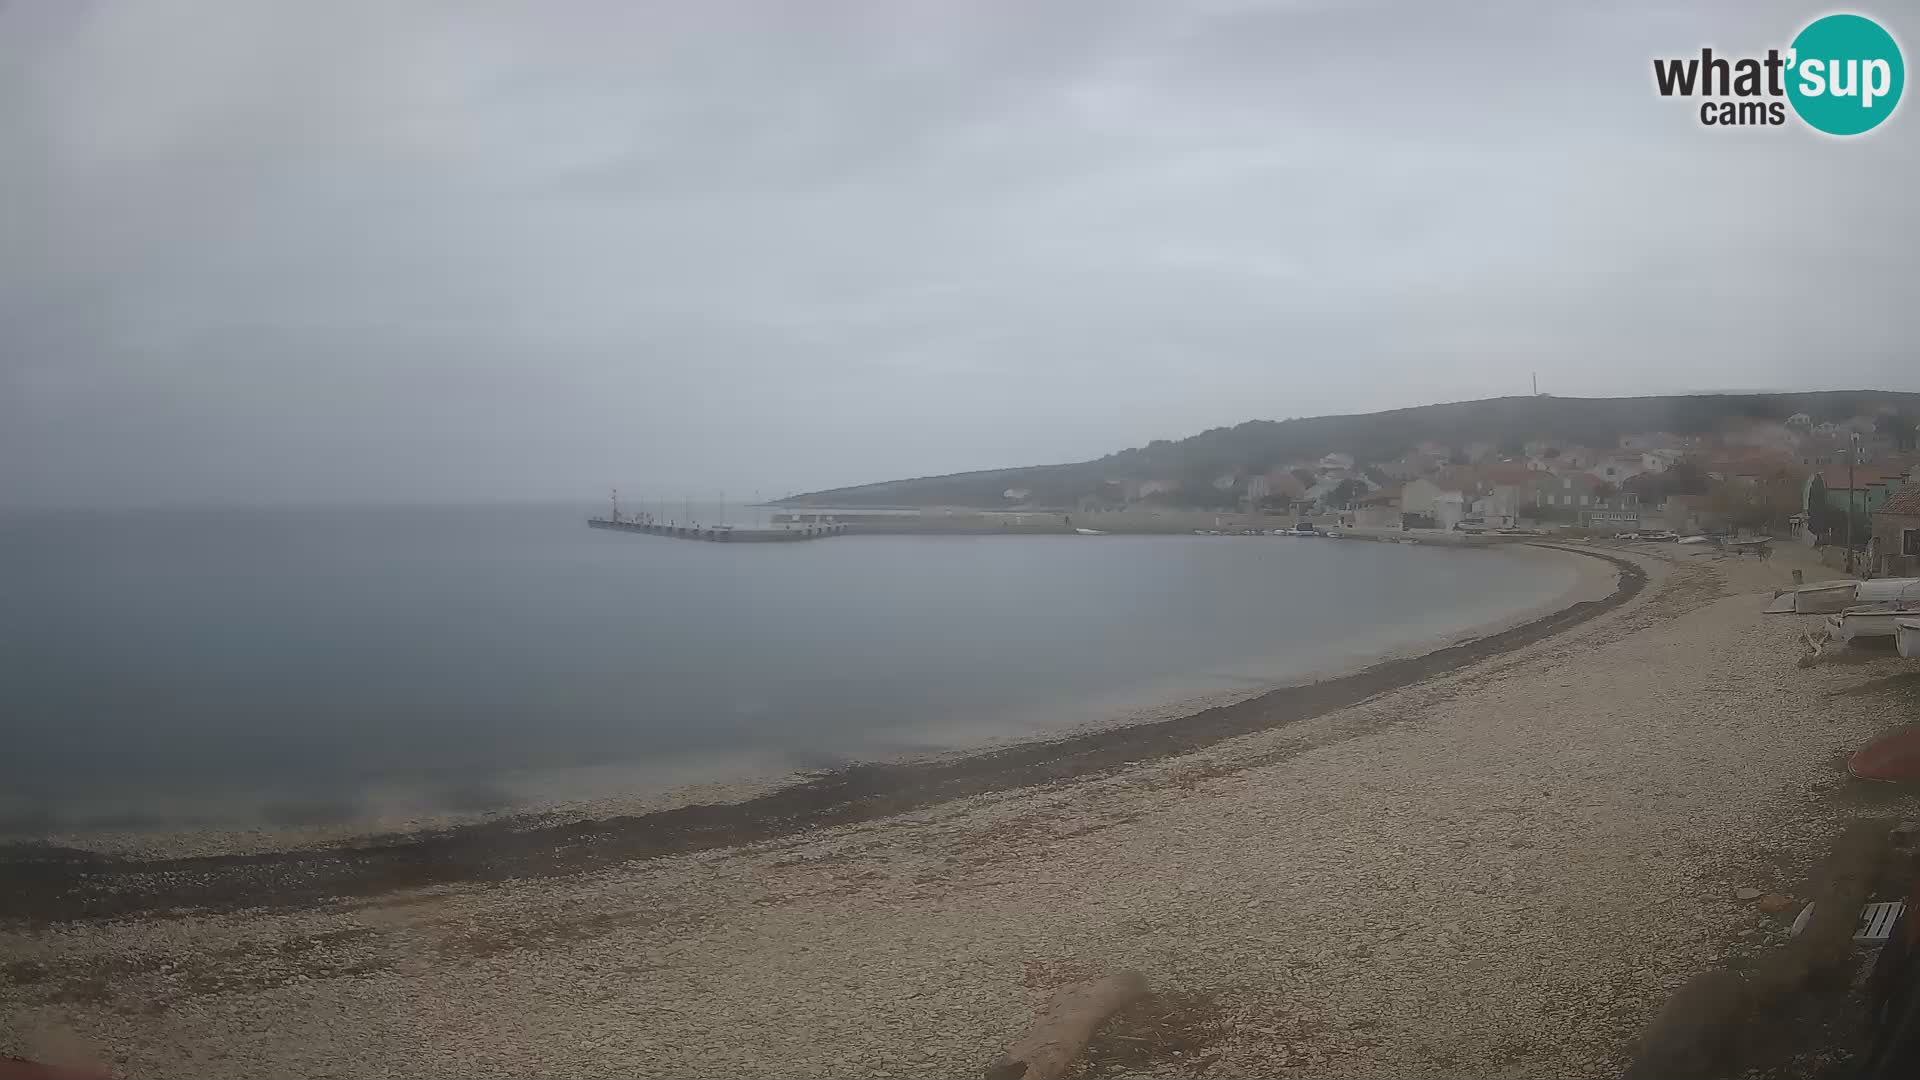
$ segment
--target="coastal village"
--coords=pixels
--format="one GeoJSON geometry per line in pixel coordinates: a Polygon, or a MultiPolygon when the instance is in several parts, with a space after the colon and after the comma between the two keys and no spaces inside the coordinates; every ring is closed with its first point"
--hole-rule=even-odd
{"type": "Polygon", "coordinates": [[[1913,402],[1855,394],[1664,399],[1630,410],[1603,399],[1559,399],[1539,394],[1357,417],[1255,422],[1109,455],[1096,461],[885,482],[791,496],[776,502],[772,522],[779,529],[846,525],[852,532],[1304,532],[1434,542],[1499,533],[1545,533],[1565,537],[1761,537],[1815,549],[1823,566],[1879,577],[1920,568],[1920,429],[1913,402]],[[1662,416],[1675,421],[1672,428],[1630,426],[1622,420],[1662,416]],[[1586,438],[1515,434],[1576,430],[1586,438]],[[1586,408],[1606,415],[1581,421],[1586,408]]]}
{"type": "MultiPolygon", "coordinates": [[[[1823,419],[1799,412],[1770,423],[1744,423],[1712,435],[1682,435],[1657,430],[1623,435],[1612,446],[1596,447],[1546,439],[1504,446],[1485,440],[1456,445],[1427,441],[1393,460],[1363,461],[1339,450],[1255,472],[1225,472],[1212,481],[1216,491],[1233,496],[1241,513],[1326,522],[1355,529],[1580,530],[1602,535],[1637,533],[1768,535],[1831,551],[1833,568],[1846,568],[1846,550],[1856,551],[1855,566],[1877,575],[1903,575],[1920,569],[1920,426],[1909,427],[1905,416],[1889,413],[1823,419]]],[[[1078,508],[1083,514],[1122,513],[1165,504],[1178,488],[1173,481],[1115,482],[1124,505],[1087,498],[1078,508]]],[[[1002,494],[1009,503],[1021,503],[1031,493],[1011,488],[1002,494]]]]}

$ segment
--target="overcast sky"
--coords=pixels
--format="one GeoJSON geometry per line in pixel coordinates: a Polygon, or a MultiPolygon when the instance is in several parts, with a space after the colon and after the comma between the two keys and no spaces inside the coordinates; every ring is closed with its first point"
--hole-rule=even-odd
{"type": "MultiPolygon", "coordinates": [[[[1614,395],[1736,387],[1920,389],[1920,103],[1908,102],[1874,135],[1841,141],[1789,128],[1703,129],[1694,106],[1653,93],[1651,58],[1779,47],[1827,4],[1465,5],[1234,0],[672,3],[189,2],[0,1],[0,503],[597,497],[612,483],[634,492],[783,491],[983,467],[1074,460],[1222,424],[1526,392],[1614,395]]],[[[1891,20],[1913,64],[1920,22],[1891,20]]]]}

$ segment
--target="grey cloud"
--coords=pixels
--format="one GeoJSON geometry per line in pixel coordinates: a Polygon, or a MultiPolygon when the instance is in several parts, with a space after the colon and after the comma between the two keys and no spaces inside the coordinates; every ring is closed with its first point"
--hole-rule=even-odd
{"type": "Polygon", "coordinates": [[[1242,419],[1368,409],[1520,391],[1533,370],[1560,393],[1623,394],[1737,385],[1915,388],[1916,149],[1911,105],[1871,138],[1839,144],[1799,130],[1711,131],[1651,90],[1650,57],[1778,44],[1817,9],[1794,4],[1611,7],[1221,2],[1187,4],[15,4],[0,15],[0,501],[567,497],[603,488],[794,489],[967,468],[1072,459],[1242,419]]]}

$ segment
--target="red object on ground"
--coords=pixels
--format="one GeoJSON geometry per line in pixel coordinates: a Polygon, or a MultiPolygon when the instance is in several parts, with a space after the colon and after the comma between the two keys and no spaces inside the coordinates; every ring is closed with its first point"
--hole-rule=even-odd
{"type": "Polygon", "coordinates": [[[1847,767],[1850,774],[1863,779],[1920,784],[1920,726],[1910,726],[1875,740],[1850,756],[1847,767]]]}

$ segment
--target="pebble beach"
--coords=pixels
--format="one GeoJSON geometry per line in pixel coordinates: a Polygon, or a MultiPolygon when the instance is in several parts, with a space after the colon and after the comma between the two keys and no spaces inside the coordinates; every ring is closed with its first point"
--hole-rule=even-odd
{"type": "MultiPolygon", "coordinates": [[[[1802,562],[1791,550],[1768,562],[1705,559],[1672,544],[1604,547],[1639,568],[1645,586],[1620,606],[1544,638],[1305,719],[1067,779],[931,802],[902,813],[750,843],[593,866],[576,874],[468,881],[226,911],[160,910],[89,920],[16,919],[0,924],[0,1053],[94,1064],[137,1076],[631,1075],[979,1076],[1061,984],[1127,968],[1142,971],[1176,1034],[1109,1041],[1080,1068],[1100,1075],[1615,1076],[1638,1033],[1674,988],[1699,971],[1780,940],[1785,923],[1740,899],[1758,889],[1791,895],[1828,838],[1861,809],[1845,781],[1844,753],[1911,717],[1914,690],[1898,657],[1801,667],[1800,623],[1759,612],[1802,562]]],[[[1604,594],[1616,573],[1569,551],[1589,566],[1589,591],[1604,594]]],[[[1873,813],[1911,816],[1916,808],[1895,799],[1873,813]]]]}

